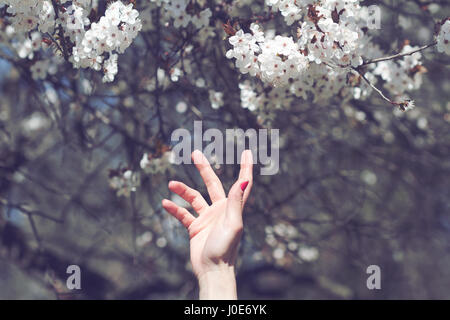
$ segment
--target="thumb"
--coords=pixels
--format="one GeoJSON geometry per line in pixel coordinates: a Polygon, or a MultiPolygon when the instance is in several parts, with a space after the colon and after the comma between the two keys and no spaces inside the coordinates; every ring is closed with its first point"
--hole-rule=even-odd
{"type": "Polygon", "coordinates": [[[226,214],[228,219],[232,221],[237,222],[242,221],[242,212],[244,204],[244,197],[245,191],[249,185],[250,180],[245,180],[239,179],[232,187],[229,192],[228,197],[226,214]]]}

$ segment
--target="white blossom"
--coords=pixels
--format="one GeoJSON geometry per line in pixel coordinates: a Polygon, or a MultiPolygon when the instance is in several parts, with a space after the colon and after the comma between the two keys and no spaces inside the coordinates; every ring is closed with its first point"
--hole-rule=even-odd
{"type": "Polygon", "coordinates": [[[171,151],[166,151],[159,157],[154,157],[147,153],[144,154],[140,162],[140,166],[143,171],[148,174],[153,174],[162,173],[168,170],[172,164],[173,156],[171,151]]]}
{"type": "Polygon", "coordinates": [[[223,106],[224,105],[223,98],[223,94],[222,92],[218,92],[213,90],[209,90],[209,98],[211,103],[211,107],[214,109],[217,109],[223,106]]]}
{"type": "Polygon", "coordinates": [[[112,189],[116,190],[116,194],[118,197],[121,196],[129,197],[131,192],[135,192],[138,186],[140,186],[140,177],[138,173],[131,170],[125,170],[121,173],[115,174],[109,178],[109,184],[112,189]]]}

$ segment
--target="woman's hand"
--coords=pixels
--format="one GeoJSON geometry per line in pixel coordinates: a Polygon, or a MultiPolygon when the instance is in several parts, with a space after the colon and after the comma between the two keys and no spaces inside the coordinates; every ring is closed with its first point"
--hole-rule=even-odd
{"type": "Polygon", "coordinates": [[[175,217],[187,228],[190,238],[191,261],[194,273],[199,281],[200,291],[200,299],[237,299],[234,269],[238,248],[243,228],[242,211],[252,187],[252,169],[253,165],[252,154],[250,150],[245,150],[241,157],[241,167],[239,177],[235,184],[231,187],[227,197],[220,181],[206,158],[199,150],[192,152],[192,159],[198,170],[207,188],[212,204],[208,204],[199,192],[178,181],[169,181],[169,189],[188,201],[199,216],[195,218],[189,211],[166,199],[161,202],[165,210],[175,217]]]}

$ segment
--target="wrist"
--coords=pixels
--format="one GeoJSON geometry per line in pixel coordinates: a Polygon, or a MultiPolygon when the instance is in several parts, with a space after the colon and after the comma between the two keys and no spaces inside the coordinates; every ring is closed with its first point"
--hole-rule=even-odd
{"type": "Polygon", "coordinates": [[[237,300],[236,280],[235,275],[234,266],[218,266],[216,269],[210,270],[198,275],[199,291],[199,300],[237,300]]]}

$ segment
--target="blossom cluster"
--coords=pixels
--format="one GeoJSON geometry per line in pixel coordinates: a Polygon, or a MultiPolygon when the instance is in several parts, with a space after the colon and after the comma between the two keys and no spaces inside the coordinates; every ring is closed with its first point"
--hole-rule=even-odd
{"type": "Polygon", "coordinates": [[[208,25],[210,21],[212,14],[211,10],[208,8],[192,14],[187,11],[191,11],[188,7],[190,0],[151,0],[152,3],[153,1],[156,5],[161,6],[165,9],[167,16],[173,19],[173,24],[175,28],[186,27],[190,22],[198,29],[202,28],[208,25]]]}
{"type": "Polygon", "coordinates": [[[30,68],[30,70],[32,74],[33,79],[39,80],[43,80],[44,79],[49,75],[53,75],[57,74],[59,65],[63,62],[62,61],[59,57],[55,56],[53,56],[49,58],[36,61],[30,68]]]}
{"type": "Polygon", "coordinates": [[[317,248],[304,244],[299,241],[299,234],[297,229],[292,224],[285,222],[280,222],[272,226],[267,226],[265,229],[265,242],[271,249],[272,257],[277,263],[282,265],[288,263],[289,261],[293,257],[301,262],[313,262],[319,258],[319,252],[317,248]]]}
{"type": "Polygon", "coordinates": [[[363,28],[367,25],[364,15],[365,12],[359,4],[359,0],[346,1],[340,0],[310,1],[266,0],[268,5],[278,8],[285,18],[288,25],[292,24],[298,20],[303,19],[303,21],[298,29],[298,41],[300,48],[305,54],[309,60],[319,64],[322,62],[340,66],[351,66],[355,67],[362,64],[361,49],[363,49],[361,42],[364,36],[363,28]]]}
{"type": "MultiPolygon", "coordinates": [[[[176,6],[174,10],[173,5],[166,8],[170,14],[174,19],[174,26],[177,28],[181,26],[185,28],[190,21],[195,27],[199,29],[209,24],[209,20],[212,14],[210,9],[208,8],[202,11],[195,15],[190,15],[184,11],[180,11],[176,6]]],[[[186,0],[182,1],[174,1],[170,3],[177,3],[178,2],[184,5],[189,1],[186,0]]]]}
{"type": "Polygon", "coordinates": [[[122,169],[124,170],[110,171],[109,180],[109,184],[112,189],[116,191],[116,196],[122,196],[129,197],[131,192],[134,192],[139,185],[140,187],[140,178],[139,173],[133,171],[128,169],[122,169]]]}
{"type": "Polygon", "coordinates": [[[224,105],[223,98],[223,92],[213,91],[215,90],[209,90],[209,98],[211,103],[211,107],[214,109],[217,109],[223,106],[224,105]]]}
{"type": "Polygon", "coordinates": [[[281,86],[287,84],[289,80],[298,76],[307,66],[307,59],[300,53],[298,44],[294,43],[292,37],[275,36],[274,38],[266,37],[257,24],[253,23],[250,27],[252,34],[243,32],[243,30],[239,30],[234,36],[230,37],[229,42],[234,46],[226,54],[227,58],[236,58],[236,66],[243,74],[248,73],[253,76],[258,75],[263,81],[271,83],[276,86],[281,86]]]}
{"type": "MultiPolygon", "coordinates": [[[[240,83],[242,107],[257,112],[262,122],[271,121],[275,109],[288,109],[294,97],[300,97],[305,100],[311,98],[314,103],[325,103],[337,96],[342,102],[351,99],[366,99],[373,91],[373,86],[382,80],[386,88],[393,98],[391,102],[404,110],[414,105],[406,93],[417,89],[421,86],[423,74],[427,71],[421,62],[422,53],[407,54],[420,48],[405,43],[400,52],[402,58],[373,63],[363,63],[385,56],[379,46],[374,44],[368,32],[368,8],[360,5],[360,0],[307,0],[303,1],[287,0],[266,0],[266,5],[279,10],[288,25],[298,24],[296,38],[279,35],[272,29],[263,32],[259,24],[252,23],[247,33],[242,29],[230,32],[229,42],[232,47],[226,54],[227,58],[235,60],[235,64],[241,73],[256,77],[262,80],[263,85],[246,80],[240,83]]],[[[449,52],[450,22],[447,20],[442,26],[437,37],[438,51],[449,52]]]]}
{"type": "MultiPolygon", "coordinates": [[[[384,87],[390,91],[392,95],[401,96],[406,91],[411,91],[420,88],[422,81],[422,75],[426,70],[422,65],[420,60],[422,56],[420,52],[415,53],[404,57],[396,61],[392,60],[379,62],[373,72],[375,75],[379,75],[385,82],[384,87]]],[[[412,47],[409,45],[405,45],[400,53],[405,53],[414,51],[419,47],[412,47]]]]}
{"type": "Polygon", "coordinates": [[[53,6],[50,0],[0,0],[0,8],[6,5],[7,7],[7,12],[15,17],[12,21],[12,27],[19,32],[28,32],[38,27],[40,32],[49,32],[54,26],[54,22],[55,14],[53,6]]]}
{"type": "MultiPolygon", "coordinates": [[[[297,39],[278,35],[274,36],[274,31],[270,30],[264,34],[259,25],[253,23],[250,27],[251,33],[245,33],[241,29],[228,40],[233,47],[227,53],[227,58],[236,58],[236,67],[244,74],[248,73],[259,78],[265,83],[272,87],[288,87],[285,92],[307,100],[308,93],[314,98],[314,102],[324,101],[336,95],[340,95],[344,99],[350,95],[359,98],[364,98],[372,91],[367,84],[360,81],[357,86],[347,87],[347,74],[363,63],[363,53],[368,60],[381,51],[369,41],[368,37],[364,37],[361,21],[357,19],[355,14],[359,9],[358,1],[304,1],[306,2],[268,0],[267,4],[278,8],[284,16],[295,16],[297,20],[304,16],[304,21],[297,30],[297,39]]],[[[250,108],[254,110],[266,103],[267,98],[257,104],[253,98],[250,108]]],[[[244,94],[246,100],[251,96],[255,96],[254,92],[246,90],[244,94]]],[[[274,90],[273,94],[277,96],[281,94],[280,90],[274,90]]],[[[289,98],[283,100],[285,106],[289,106],[289,98]]],[[[278,100],[278,109],[284,104],[278,100]]]]}
{"type": "MultiPolygon", "coordinates": [[[[110,170],[109,175],[109,184],[112,189],[116,191],[117,196],[129,197],[131,193],[136,191],[137,187],[139,187],[141,183],[140,178],[140,172],[125,168],[123,169],[110,170]]],[[[173,162],[173,155],[171,151],[165,148],[160,155],[158,152],[154,154],[145,153],[140,161],[140,167],[144,173],[153,175],[155,174],[164,173],[171,170],[171,166],[173,162]]]]}
{"type": "Polygon", "coordinates": [[[143,171],[148,174],[152,174],[163,173],[168,170],[169,170],[172,162],[172,151],[166,151],[160,156],[154,156],[148,153],[144,153],[144,154],[140,162],[140,166],[143,171]]]}
{"type": "Polygon", "coordinates": [[[98,71],[103,70],[105,74],[103,79],[104,83],[113,81],[118,69],[117,63],[118,55],[124,52],[131,44],[142,27],[138,12],[131,3],[127,5],[119,0],[108,5],[104,16],[97,22],[93,22],[89,17],[92,10],[92,0],[62,0],[57,2],[56,6],[49,0],[26,0],[22,1],[8,0],[0,0],[0,7],[6,6],[6,12],[15,18],[9,20],[4,32],[0,32],[0,39],[9,40],[12,47],[20,58],[25,58],[36,61],[31,70],[34,79],[43,79],[47,76],[48,66],[56,60],[41,55],[39,60],[35,60],[35,53],[43,49],[48,49],[49,45],[55,44],[59,50],[61,55],[69,56],[68,58],[75,68],[91,68],[98,71]],[[52,32],[57,35],[57,39],[51,36],[52,32]],[[65,42],[70,38],[70,43],[65,42]]]}
{"type": "Polygon", "coordinates": [[[133,4],[125,5],[120,1],[116,1],[109,6],[105,12],[105,16],[101,17],[98,23],[92,23],[89,30],[84,32],[84,25],[90,21],[86,18],[85,9],[72,5],[72,13],[73,19],[66,19],[66,27],[72,30],[72,40],[75,44],[71,59],[75,68],[91,68],[97,71],[101,69],[105,54],[109,55],[108,59],[104,61],[103,68],[105,74],[103,79],[104,83],[113,81],[118,69],[117,63],[118,55],[114,52],[123,53],[130,45],[142,27],[139,17],[139,12],[133,8],[133,4]]]}
{"type": "Polygon", "coordinates": [[[266,0],[266,4],[274,8],[275,10],[279,10],[283,16],[287,24],[288,25],[292,25],[296,21],[300,20],[302,17],[302,10],[304,6],[311,3],[313,1],[305,1],[301,3],[296,1],[273,0],[266,0]]]}
{"type": "MultiPolygon", "coordinates": [[[[141,172],[127,168],[121,168],[117,169],[110,169],[109,174],[109,184],[112,189],[116,191],[116,196],[130,197],[131,192],[135,192],[137,188],[141,185],[141,172]]],[[[161,146],[161,148],[154,153],[144,153],[144,154],[139,163],[140,167],[145,174],[155,174],[164,173],[171,170],[171,166],[173,162],[173,154],[167,146],[161,146]]]]}

